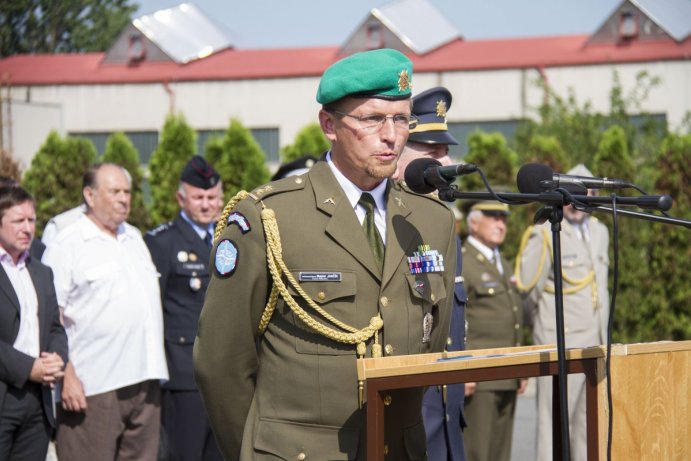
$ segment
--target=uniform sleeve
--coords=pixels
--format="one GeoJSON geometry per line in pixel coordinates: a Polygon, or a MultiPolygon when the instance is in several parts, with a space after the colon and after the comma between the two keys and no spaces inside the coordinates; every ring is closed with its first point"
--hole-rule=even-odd
{"type": "Polygon", "coordinates": [[[534,309],[536,308],[546,282],[552,269],[552,259],[551,251],[544,238],[545,233],[543,227],[535,226],[530,233],[525,247],[519,256],[520,258],[520,281],[528,290],[526,294],[529,308],[534,309]]]}
{"type": "Polygon", "coordinates": [[[208,412],[211,424],[223,455],[229,460],[237,460],[239,455],[245,423],[252,402],[258,365],[256,345],[259,321],[268,297],[270,286],[267,268],[264,234],[258,211],[248,199],[237,204],[235,210],[247,219],[249,230],[245,234],[238,225],[230,224],[213,247],[210,260],[211,277],[200,319],[198,333],[194,347],[194,364],[195,378],[208,412]],[[222,257],[232,248],[238,249],[234,266],[222,257]]]}

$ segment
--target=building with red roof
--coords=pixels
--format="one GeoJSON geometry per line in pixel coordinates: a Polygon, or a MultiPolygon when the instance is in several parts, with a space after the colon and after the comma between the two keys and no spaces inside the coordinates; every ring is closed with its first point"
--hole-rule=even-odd
{"type": "Polygon", "coordinates": [[[183,4],[168,11],[164,24],[177,24],[185,34],[175,37],[175,26],[168,30],[156,22],[159,12],[133,20],[107,53],[93,53],[13,56],[0,60],[2,144],[26,167],[50,131],[90,137],[101,150],[109,133],[123,130],[138,147],[145,163],[155,147],[167,113],[183,113],[190,125],[198,131],[200,150],[208,137],[225,129],[234,117],[251,129],[271,162],[277,162],[280,147],[292,143],[297,132],[307,124],[316,123],[319,106],[314,98],[320,75],[331,63],[352,52],[382,47],[398,48],[410,57],[414,65],[414,92],[442,84],[451,90],[455,101],[447,116],[451,132],[463,140],[473,127],[498,130],[510,135],[520,120],[537,116],[536,109],[544,98],[544,90],[535,82],[542,81],[562,96],[571,91],[581,103],[590,102],[594,111],[609,111],[609,93],[617,77],[625,92],[632,90],[641,71],[660,78],[662,82],[650,92],[641,111],[665,119],[671,128],[677,128],[691,107],[691,0],[623,0],[594,34],[493,40],[467,40],[426,0],[397,0],[371,11],[342,46],[251,50],[237,49],[208,26],[193,5],[183,4]],[[183,44],[183,37],[197,30],[203,40],[183,44]],[[420,29],[439,33],[419,33],[420,29]]]}

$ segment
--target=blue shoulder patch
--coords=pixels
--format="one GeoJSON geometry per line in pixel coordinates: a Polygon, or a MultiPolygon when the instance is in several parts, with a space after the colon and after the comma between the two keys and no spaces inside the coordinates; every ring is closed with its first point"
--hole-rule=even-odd
{"type": "Polygon", "coordinates": [[[223,278],[230,277],[235,271],[237,267],[239,256],[239,252],[237,247],[233,241],[228,239],[224,239],[217,245],[214,263],[214,267],[217,275],[223,278]]]}

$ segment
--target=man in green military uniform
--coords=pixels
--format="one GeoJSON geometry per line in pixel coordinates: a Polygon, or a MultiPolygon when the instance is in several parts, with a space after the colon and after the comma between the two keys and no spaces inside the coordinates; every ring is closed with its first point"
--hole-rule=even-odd
{"type": "MultiPolygon", "coordinates": [[[[446,206],[432,197],[418,195],[389,179],[407,139],[411,113],[410,100],[411,62],[398,51],[384,49],[355,54],[332,65],[323,73],[317,94],[320,126],[331,143],[331,150],[306,173],[277,181],[232,199],[221,220],[228,226],[217,236],[211,259],[212,276],[201,316],[194,352],[196,376],[219,444],[226,460],[366,460],[365,405],[356,372],[356,357],[388,356],[442,351],[447,335],[454,289],[455,246],[453,216],[446,206]]],[[[421,413],[422,389],[393,391],[386,397],[385,438],[387,460],[425,459],[425,435],[421,413]]]]}
{"type": "MultiPolygon", "coordinates": [[[[508,205],[494,201],[469,202],[464,207],[469,234],[462,249],[464,263],[463,274],[468,296],[466,319],[468,323],[467,338],[467,349],[478,349],[520,346],[522,338],[522,316],[521,301],[510,264],[501,254],[499,249],[506,236],[506,222],[509,211],[508,205]]],[[[511,379],[507,380],[482,382],[466,387],[465,415],[468,426],[465,431],[466,452],[468,461],[510,461],[513,425],[517,393],[524,392],[527,380],[511,379]]]]}

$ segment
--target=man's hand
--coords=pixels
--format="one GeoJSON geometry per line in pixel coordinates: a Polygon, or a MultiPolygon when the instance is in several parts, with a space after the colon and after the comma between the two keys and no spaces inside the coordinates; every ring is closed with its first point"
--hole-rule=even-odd
{"type": "Polygon", "coordinates": [[[477,384],[478,383],[472,382],[470,383],[465,383],[465,396],[468,397],[473,395],[475,391],[477,384]]]}
{"type": "Polygon", "coordinates": [[[82,412],[87,409],[87,404],[82,384],[76,373],[71,361],[69,361],[65,369],[64,378],[62,388],[62,408],[69,411],[82,412]]]}
{"type": "Polygon", "coordinates": [[[517,394],[519,395],[523,394],[526,390],[529,382],[529,379],[527,378],[520,378],[519,389],[518,387],[517,394]]]}
{"type": "Polygon", "coordinates": [[[61,357],[57,353],[51,352],[42,352],[40,357],[36,358],[33,364],[29,379],[31,381],[41,383],[45,385],[51,385],[63,377],[64,373],[63,371],[64,363],[61,357]]]}

